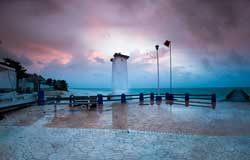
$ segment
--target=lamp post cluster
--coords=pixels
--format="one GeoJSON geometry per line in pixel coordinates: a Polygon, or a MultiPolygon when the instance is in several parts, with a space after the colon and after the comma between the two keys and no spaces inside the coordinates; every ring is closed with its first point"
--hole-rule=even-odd
{"type": "MultiPolygon", "coordinates": [[[[159,82],[160,84],[159,79],[159,45],[157,45],[155,46],[157,53],[157,93],[156,100],[159,100],[160,102],[161,98],[160,93],[160,89],[159,82]]],[[[171,47],[171,41],[167,40],[166,40],[164,44],[164,45],[170,49],[170,80],[169,89],[171,95],[172,92],[172,62],[171,47]]]]}

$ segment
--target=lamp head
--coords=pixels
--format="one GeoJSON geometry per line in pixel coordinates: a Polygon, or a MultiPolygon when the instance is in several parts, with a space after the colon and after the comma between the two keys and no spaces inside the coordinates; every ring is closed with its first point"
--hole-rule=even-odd
{"type": "Polygon", "coordinates": [[[159,49],[159,45],[157,45],[155,47],[157,51],[159,49]]]}

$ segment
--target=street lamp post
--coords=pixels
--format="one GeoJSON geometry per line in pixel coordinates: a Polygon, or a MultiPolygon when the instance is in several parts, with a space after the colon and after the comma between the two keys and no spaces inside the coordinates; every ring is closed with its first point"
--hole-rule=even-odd
{"type": "Polygon", "coordinates": [[[170,92],[172,95],[172,61],[171,48],[172,44],[170,42],[170,92]]]}
{"type": "Polygon", "coordinates": [[[157,78],[158,76],[157,81],[157,95],[160,96],[160,92],[159,83],[159,54],[158,56],[159,45],[157,45],[155,46],[157,53],[157,78]]]}
{"type": "Polygon", "coordinates": [[[172,44],[171,41],[167,40],[166,40],[164,44],[166,46],[170,48],[170,94],[172,94],[172,61],[171,48],[172,44]]]}

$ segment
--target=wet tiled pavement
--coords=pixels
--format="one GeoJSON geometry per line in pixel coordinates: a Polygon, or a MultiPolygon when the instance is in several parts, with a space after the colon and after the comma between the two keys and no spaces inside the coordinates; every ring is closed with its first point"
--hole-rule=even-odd
{"type": "Polygon", "coordinates": [[[79,107],[73,108],[66,106],[58,106],[56,113],[53,106],[35,106],[12,112],[5,115],[5,119],[0,121],[0,159],[88,159],[238,159],[250,159],[250,103],[237,103],[219,102],[216,111],[208,108],[194,107],[187,107],[174,105],[171,107],[167,105],[163,104],[159,106],[155,105],[145,105],[141,106],[135,103],[134,104],[122,105],[116,103],[88,111],[79,107]]]}

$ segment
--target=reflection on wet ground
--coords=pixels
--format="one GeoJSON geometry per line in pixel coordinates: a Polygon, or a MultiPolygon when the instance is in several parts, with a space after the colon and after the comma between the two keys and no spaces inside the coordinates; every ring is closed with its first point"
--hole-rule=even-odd
{"type": "Polygon", "coordinates": [[[166,132],[170,133],[187,134],[218,135],[250,135],[250,111],[250,103],[241,103],[219,102],[215,110],[209,108],[195,107],[186,107],[179,105],[174,105],[170,106],[166,104],[156,105],[140,105],[136,103],[122,104],[118,103],[108,104],[89,110],[79,107],[71,108],[65,105],[57,106],[56,111],[54,110],[54,106],[50,105],[42,106],[35,106],[12,112],[5,115],[5,119],[0,121],[0,125],[28,126],[33,124],[38,120],[42,121],[42,126],[53,128],[94,128],[117,129],[125,129],[145,131],[166,132]]]}
{"type": "Polygon", "coordinates": [[[249,149],[250,147],[250,103],[236,103],[220,102],[215,110],[207,108],[197,107],[187,107],[175,105],[171,106],[165,104],[157,105],[139,105],[136,103],[131,103],[122,105],[118,103],[106,104],[102,107],[100,106],[89,111],[87,109],[79,107],[71,108],[65,105],[57,106],[56,113],[53,105],[39,106],[34,106],[15,111],[10,112],[3,115],[4,119],[0,120],[0,160],[23,160],[27,159],[56,160],[67,159],[71,160],[93,159],[91,160],[129,159],[133,160],[140,159],[175,159],[196,160],[205,159],[210,160],[219,159],[249,159],[250,155],[249,149]]]}

